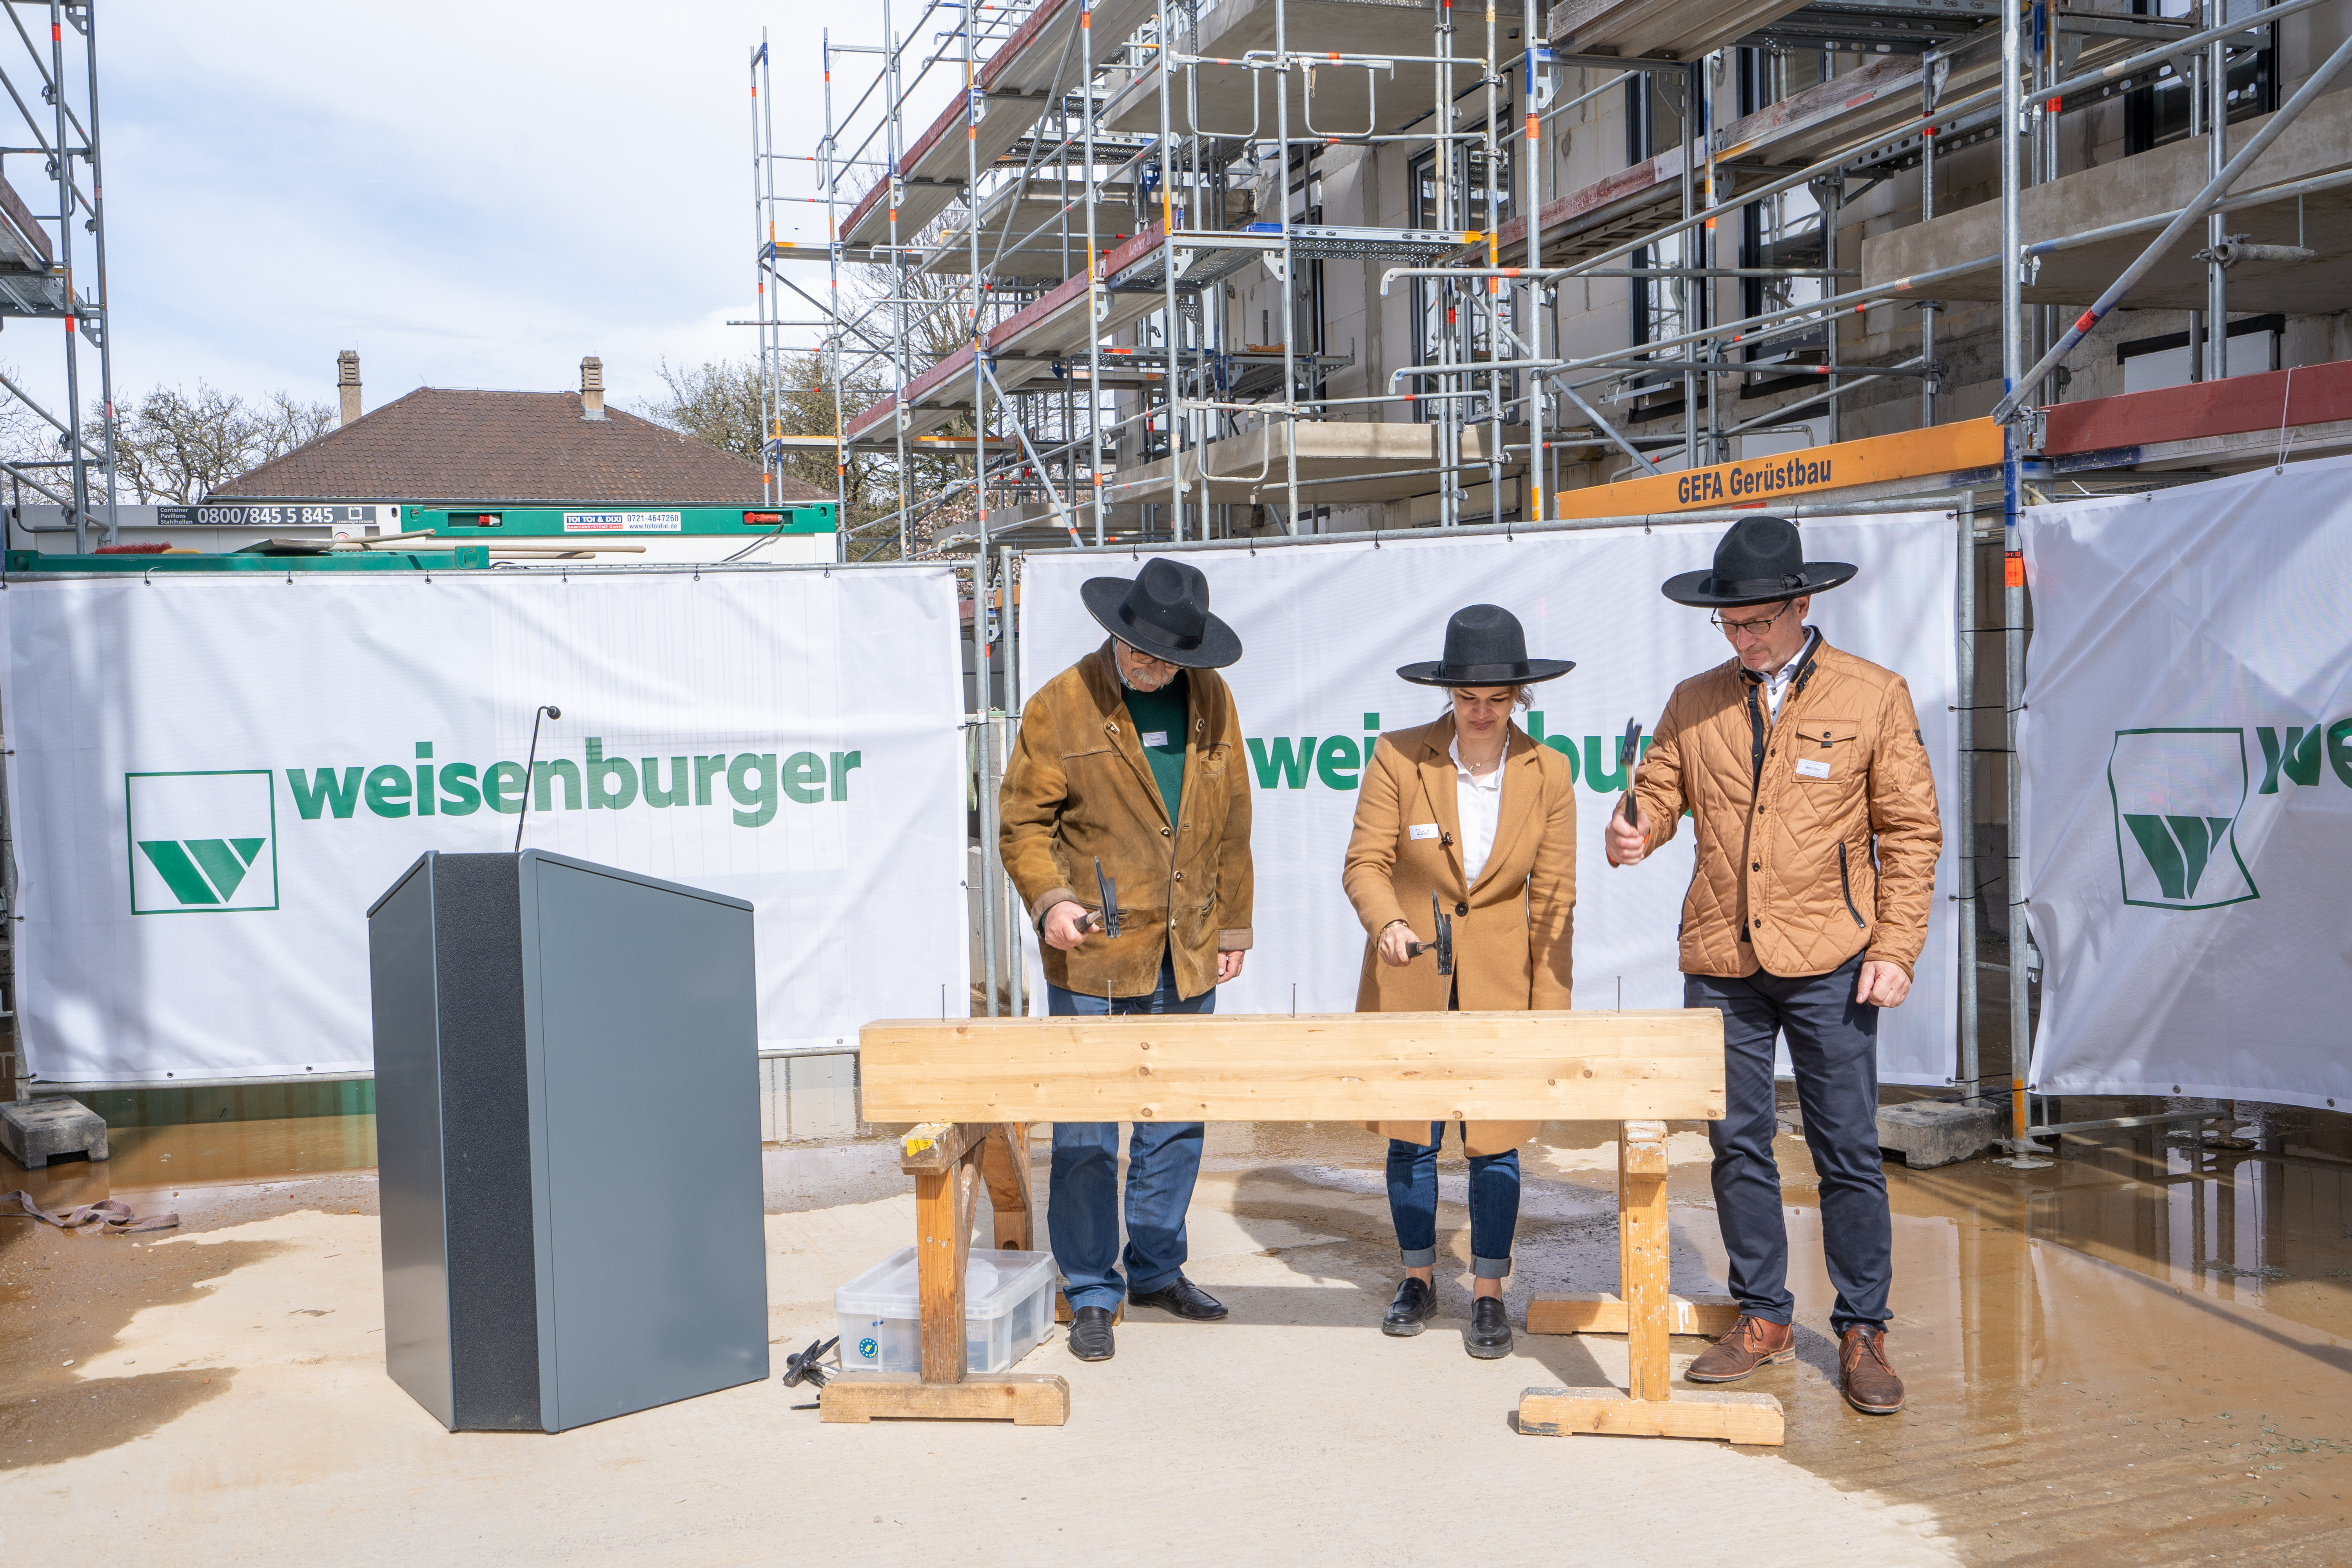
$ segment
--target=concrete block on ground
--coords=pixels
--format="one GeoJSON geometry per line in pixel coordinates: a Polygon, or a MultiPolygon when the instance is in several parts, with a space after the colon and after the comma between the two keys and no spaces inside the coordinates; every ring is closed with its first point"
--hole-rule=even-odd
{"type": "Polygon", "coordinates": [[[1969,1159],[1996,1145],[2004,1133],[2003,1118],[1995,1107],[1937,1101],[1920,1101],[1880,1108],[1876,1120],[1879,1144],[1883,1152],[1900,1153],[1910,1168],[1932,1168],[1969,1159]]]}
{"type": "Polygon", "coordinates": [[[68,1096],[0,1103],[0,1146],[26,1169],[41,1169],[55,1156],[86,1153],[92,1162],[110,1159],[109,1134],[105,1121],[94,1112],[68,1096]]]}

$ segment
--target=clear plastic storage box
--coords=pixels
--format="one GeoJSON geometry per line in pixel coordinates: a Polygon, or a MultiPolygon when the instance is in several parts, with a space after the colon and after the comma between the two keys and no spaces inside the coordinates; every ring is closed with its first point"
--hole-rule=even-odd
{"type": "MultiPolygon", "coordinates": [[[[973,1248],[969,1257],[965,1282],[967,1362],[970,1373],[1004,1372],[1044,1338],[1052,1326],[1056,1270],[1051,1253],[973,1248]]],[[[914,1247],[903,1248],[835,1291],[841,1364],[848,1370],[920,1373],[919,1290],[914,1247]]]]}

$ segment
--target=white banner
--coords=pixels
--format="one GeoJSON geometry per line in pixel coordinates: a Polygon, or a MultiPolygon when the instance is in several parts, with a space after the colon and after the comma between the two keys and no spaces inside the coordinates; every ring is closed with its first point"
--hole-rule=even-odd
{"type": "Polygon", "coordinates": [[[927,1016],[968,994],[965,819],[957,596],[950,568],[814,572],[347,574],[14,582],[0,595],[10,796],[19,870],[17,996],[31,1070],[49,1082],[147,1082],[368,1071],[372,1058],[365,909],[421,852],[510,849],[528,789],[526,843],[750,900],[756,907],[761,1048],[854,1046],[857,1026],[877,1016],[927,1016]],[[541,729],[532,776],[523,772],[538,705],[561,708],[541,729]]]}
{"type": "MultiPolygon", "coordinates": [[[[1359,771],[1378,732],[1426,722],[1445,711],[1444,693],[1398,680],[1397,666],[1441,656],[1446,620],[1464,605],[1496,602],[1522,619],[1532,656],[1577,659],[1575,671],[1536,689],[1535,707],[1519,718],[1532,734],[1575,758],[1580,784],[1574,1005],[1617,1007],[1651,1008],[1682,1006],[1676,932],[1693,858],[1687,830],[1640,868],[1612,870],[1601,849],[1601,826],[1620,791],[1616,746],[1630,716],[1654,728],[1676,681],[1725,660],[1728,648],[1704,613],[1665,601],[1658,586],[1672,573],[1706,567],[1724,525],[1711,522],[1451,540],[1424,532],[1381,544],[1343,543],[1186,553],[1209,578],[1214,611],[1237,629],[1246,655],[1224,674],[1235,691],[1255,785],[1255,948],[1218,1005],[1232,1011],[1352,1011],[1365,936],[1339,885],[1359,771]]],[[[1811,619],[1832,643],[1898,671],[1909,680],[1949,824],[1956,742],[1953,614],[1958,534],[1949,512],[1803,521],[1808,556],[1858,563],[1857,582],[1815,598],[1811,619]]],[[[1881,1020],[1881,1076],[1889,1082],[1944,1084],[1954,1071],[1956,931],[1947,900],[1950,847],[1940,863],[1930,938],[1910,1000],[1881,1020]]],[[[1091,575],[1133,576],[1139,562],[1125,555],[1028,557],[1020,642],[1025,694],[1100,643],[1104,634],[1081,606],[1077,589],[1091,575]]],[[[1034,931],[1028,940],[1034,1011],[1044,1010],[1034,931]]]]}
{"type": "Polygon", "coordinates": [[[2352,1055],[2345,1047],[2352,997],[2352,460],[2334,458],[2162,491],[2032,509],[2022,541],[2035,613],[2020,742],[2024,767],[2023,880],[2032,933],[2043,957],[2043,994],[2030,1081],[2039,1093],[2183,1095],[2352,1109],[2352,1055]]]}

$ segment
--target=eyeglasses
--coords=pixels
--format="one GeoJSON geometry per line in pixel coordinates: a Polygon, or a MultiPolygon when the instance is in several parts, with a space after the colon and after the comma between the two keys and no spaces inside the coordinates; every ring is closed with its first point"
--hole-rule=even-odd
{"type": "Polygon", "coordinates": [[[1728,635],[1762,636],[1790,609],[1794,601],[1786,601],[1771,616],[1759,619],[1732,621],[1724,619],[1719,614],[1709,616],[1711,623],[1728,635]]]}

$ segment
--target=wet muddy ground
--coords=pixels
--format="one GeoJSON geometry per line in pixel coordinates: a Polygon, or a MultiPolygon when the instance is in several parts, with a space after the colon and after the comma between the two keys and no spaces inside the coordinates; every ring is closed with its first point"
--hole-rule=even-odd
{"type": "MultiPolygon", "coordinates": [[[[1892,1352],[1912,1398],[1900,1416],[1864,1418],[1839,1399],[1811,1173],[1801,1133],[1780,1140],[1799,1308],[1799,1359],[1740,1385],[1779,1396],[1789,1414],[1788,1459],[1839,1488],[1928,1510],[1958,1555],[1976,1563],[2352,1563],[2352,1117],[2267,1111],[2234,1149],[2157,1127],[2073,1137],[2050,1167],[2022,1172],[1981,1160],[1931,1172],[1889,1167],[1897,1248],[1892,1352]]],[[[137,1311],[195,1300],[209,1280],[269,1264],[273,1242],[156,1247],[157,1237],[68,1235],[24,1220],[0,1220],[0,1471],[24,1471],[128,1443],[228,1390],[236,1369],[92,1368],[137,1311]]],[[[1382,1142],[1351,1126],[1213,1124],[1196,1204],[1257,1246],[1248,1282],[1223,1290],[1239,1321],[1374,1330],[1396,1276],[1381,1178],[1382,1142]]],[[[21,1185],[53,1209],[112,1194],[142,1212],[174,1208],[194,1234],[295,1212],[373,1215],[373,1123],[354,1116],[119,1131],[114,1161],[24,1173],[0,1155],[0,1192],[21,1185]]],[[[1613,1126],[1556,1122],[1529,1147],[1512,1298],[1614,1288],[1613,1126]]],[[[878,1138],[764,1151],[768,1211],[805,1215],[903,1196],[892,1143],[878,1138]]],[[[1696,1293],[1724,1289],[1701,1127],[1675,1125],[1672,1141],[1675,1289],[1696,1293]]],[[[1520,1337],[1528,1383],[1574,1382],[1608,1346],[1520,1337]]],[[[1450,1149],[1442,1169],[1442,1246],[1465,1260],[1462,1165],[1450,1149]]],[[[1440,1268],[1443,1313],[1466,1315],[1466,1283],[1440,1268]]],[[[2070,1119],[2147,1108],[2069,1100],[2070,1119]]]]}

